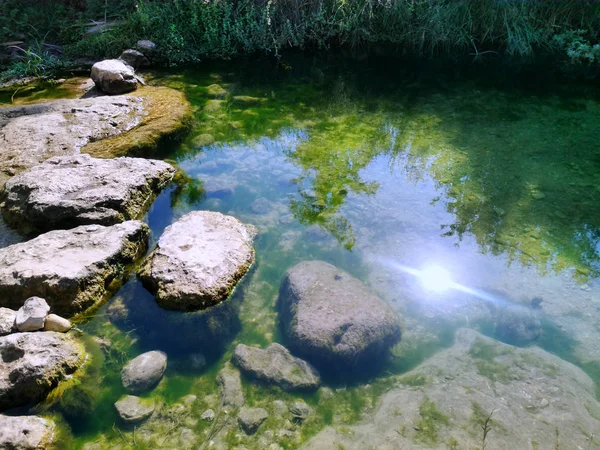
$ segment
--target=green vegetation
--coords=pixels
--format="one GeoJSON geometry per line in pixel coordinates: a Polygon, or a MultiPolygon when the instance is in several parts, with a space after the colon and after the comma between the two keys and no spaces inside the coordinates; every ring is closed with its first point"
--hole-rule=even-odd
{"type": "Polygon", "coordinates": [[[501,383],[507,383],[514,375],[514,371],[510,369],[510,364],[496,361],[496,358],[510,353],[509,349],[500,349],[497,345],[489,344],[479,338],[473,344],[470,350],[470,355],[477,360],[475,363],[479,374],[488,378],[493,381],[497,381],[501,383]]]}
{"type": "Polygon", "coordinates": [[[28,43],[32,36],[45,35],[49,41],[64,43],[67,56],[99,58],[116,55],[139,39],[151,39],[159,45],[157,60],[168,65],[198,62],[207,58],[230,58],[237,55],[258,52],[277,55],[287,49],[347,47],[361,49],[377,46],[387,46],[398,52],[427,56],[467,57],[478,61],[502,54],[518,58],[536,55],[552,54],[577,66],[598,67],[598,5],[592,1],[538,2],[523,0],[508,1],[488,0],[391,0],[379,1],[309,0],[293,3],[276,1],[258,2],[234,0],[181,0],[170,2],[155,0],[100,0],[48,2],[37,0],[7,0],[0,7],[0,41],[12,40],[17,36],[25,36],[28,43]],[[90,34],[90,21],[104,22],[104,19],[120,20],[114,25],[90,34]]]}
{"type": "Polygon", "coordinates": [[[429,380],[427,376],[423,374],[411,374],[409,375],[405,375],[399,378],[398,381],[403,384],[409,386],[416,387],[420,387],[425,385],[429,383],[429,380]]]}
{"type": "Polygon", "coordinates": [[[441,427],[449,424],[449,418],[444,414],[438,410],[435,404],[432,400],[425,398],[421,404],[419,410],[421,418],[419,420],[416,425],[417,431],[415,436],[418,441],[429,444],[434,444],[438,442],[438,434],[441,427]]]}

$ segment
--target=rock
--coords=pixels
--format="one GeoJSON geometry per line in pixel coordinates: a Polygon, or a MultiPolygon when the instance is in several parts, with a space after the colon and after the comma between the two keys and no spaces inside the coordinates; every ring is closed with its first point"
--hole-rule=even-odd
{"type": "Polygon", "coordinates": [[[150,417],[153,413],[155,408],[154,404],[150,401],[141,399],[138,397],[130,395],[126,395],[115,403],[115,407],[121,420],[127,424],[136,424],[144,421],[150,417]]]}
{"type": "Polygon", "coordinates": [[[159,305],[168,309],[189,310],[201,309],[217,304],[228,297],[238,282],[248,271],[254,260],[254,252],[252,242],[257,230],[252,226],[243,224],[233,217],[210,211],[195,211],[187,214],[165,229],[155,248],[144,262],[139,274],[144,286],[155,295],[159,305]]]}
{"type": "Polygon", "coordinates": [[[215,411],[211,409],[208,409],[201,415],[201,419],[208,422],[212,422],[215,418],[215,411]]]}
{"type": "Polygon", "coordinates": [[[49,314],[46,318],[44,326],[43,331],[51,331],[60,332],[64,333],[68,331],[72,328],[72,324],[69,320],[54,314],[49,314]]]}
{"type": "Polygon", "coordinates": [[[0,298],[3,306],[7,306],[15,309],[21,307],[23,299],[42,294],[54,312],[63,316],[68,316],[82,311],[100,301],[110,292],[110,281],[124,280],[127,275],[126,266],[134,261],[146,250],[149,231],[148,226],[138,221],[130,221],[108,227],[97,225],[81,226],[71,230],[58,230],[49,232],[31,240],[0,249],[0,298]]]}
{"type": "Polygon", "coordinates": [[[228,363],[227,363],[217,376],[217,381],[220,387],[222,401],[222,405],[226,407],[238,408],[243,406],[245,402],[244,394],[242,389],[240,373],[228,363]]]}
{"type": "Polygon", "coordinates": [[[308,418],[312,413],[312,409],[303,401],[298,401],[289,406],[289,410],[291,415],[294,422],[302,422],[308,418]]]}
{"type": "Polygon", "coordinates": [[[542,327],[540,319],[536,313],[530,309],[522,307],[516,307],[496,308],[493,312],[493,316],[495,328],[495,337],[500,340],[509,343],[523,343],[537,339],[541,335],[542,327]]]}
{"type": "Polygon", "coordinates": [[[589,436],[600,428],[600,402],[596,399],[594,383],[581,369],[536,347],[522,349],[500,343],[470,330],[462,329],[457,332],[453,346],[436,354],[403,377],[425,376],[428,381],[413,390],[402,385],[392,389],[381,397],[374,412],[369,414],[360,424],[346,427],[342,433],[329,426],[300,448],[319,450],[382,448],[398,449],[407,448],[425,448],[447,449],[447,442],[458,442],[463,449],[481,448],[482,424],[493,410],[486,449],[521,449],[586,448],[589,444],[589,436]],[[544,399],[553,399],[545,407],[544,399]],[[526,408],[533,403],[534,409],[526,408]]]}
{"type": "Polygon", "coordinates": [[[281,418],[282,417],[289,412],[289,409],[285,402],[281,400],[274,400],[273,403],[273,409],[276,415],[277,416],[281,418]]]}
{"type": "Polygon", "coordinates": [[[128,49],[123,51],[119,59],[123,61],[134,69],[137,70],[137,69],[150,66],[150,62],[148,58],[141,52],[137,50],[133,49],[128,49]]]}
{"type": "Polygon", "coordinates": [[[6,335],[16,331],[16,322],[15,324],[17,312],[13,310],[8,308],[0,307],[0,336],[6,335]]]}
{"type": "Polygon", "coordinates": [[[240,370],[248,375],[271,385],[276,385],[287,391],[294,390],[316,390],[321,382],[318,372],[307,362],[291,355],[287,349],[279,344],[273,343],[264,350],[247,346],[243,344],[237,344],[231,360],[240,370]]]}
{"type": "Polygon", "coordinates": [[[1,206],[3,215],[7,223],[23,230],[45,231],[58,228],[72,228],[79,225],[94,223],[104,225],[111,225],[125,221],[140,218],[151,205],[151,201],[171,180],[175,172],[172,166],[161,161],[133,158],[99,159],[83,154],[70,156],[54,157],[14,177],[7,182],[4,189],[4,200],[1,206]]]}
{"type": "Polygon", "coordinates": [[[189,364],[191,368],[198,371],[203,369],[207,366],[207,362],[205,357],[203,354],[199,353],[194,353],[189,355],[189,364]]]}
{"type": "Polygon", "coordinates": [[[192,144],[196,147],[201,147],[213,144],[215,140],[214,136],[210,134],[199,134],[192,142],[192,144]]]}
{"type": "Polygon", "coordinates": [[[76,154],[87,144],[92,141],[99,146],[105,138],[114,137],[132,129],[143,121],[144,114],[149,112],[145,106],[142,98],[125,96],[110,97],[106,96],[72,100],[60,100],[30,105],[0,108],[0,172],[0,187],[11,176],[55,156],[76,154]]]}
{"type": "Polygon", "coordinates": [[[0,338],[0,354],[2,362],[0,366],[0,410],[35,403],[43,399],[58,383],[76,370],[85,360],[84,348],[69,335],[52,332],[39,332],[37,333],[15,333],[0,338]]]}
{"type": "Polygon", "coordinates": [[[367,289],[365,285],[355,278],[330,264],[320,261],[307,261],[296,265],[285,274],[281,284],[279,296],[279,310],[286,337],[291,346],[311,361],[349,366],[380,358],[396,343],[400,340],[401,334],[396,314],[389,306],[367,289]]]}
{"type": "Polygon", "coordinates": [[[123,385],[129,392],[137,393],[149,390],[158,384],[165,372],[167,365],[167,356],[164,352],[158,351],[149,351],[138,356],[132,360],[125,366],[121,372],[121,377],[123,385]]]}
{"type": "Polygon", "coordinates": [[[153,56],[153,55],[156,51],[156,45],[154,42],[147,40],[138,40],[136,46],[137,50],[138,50],[144,54],[145,56],[149,58],[153,56]]]}
{"type": "Polygon", "coordinates": [[[33,416],[10,416],[0,415],[0,448],[8,450],[36,450],[49,448],[55,439],[54,423],[44,418],[33,416]]]}
{"type": "Polygon", "coordinates": [[[44,326],[46,318],[50,310],[50,308],[45,300],[39,297],[31,297],[26,300],[21,308],[17,312],[15,323],[18,330],[22,332],[34,331],[41,330],[44,326]]]}
{"type": "Polygon", "coordinates": [[[122,94],[133,91],[137,88],[137,80],[135,76],[133,68],[121,60],[115,59],[111,59],[95,63],[92,67],[90,76],[99,90],[105,93],[113,95],[116,94],[122,94]]]}
{"type": "Polygon", "coordinates": [[[252,202],[251,207],[252,212],[256,214],[266,214],[271,211],[272,207],[271,202],[265,198],[261,197],[252,202]]]}
{"type": "Polygon", "coordinates": [[[257,408],[241,407],[238,417],[238,422],[243,431],[248,435],[254,434],[262,424],[268,418],[268,414],[266,410],[262,408],[257,408]]]}
{"type": "Polygon", "coordinates": [[[218,98],[222,98],[226,96],[227,95],[227,91],[217,84],[212,84],[207,87],[207,93],[209,97],[218,98]]]}
{"type": "Polygon", "coordinates": [[[260,104],[266,101],[266,99],[264,98],[260,98],[248,96],[233,96],[232,100],[234,104],[238,104],[244,106],[251,106],[260,104]]]}

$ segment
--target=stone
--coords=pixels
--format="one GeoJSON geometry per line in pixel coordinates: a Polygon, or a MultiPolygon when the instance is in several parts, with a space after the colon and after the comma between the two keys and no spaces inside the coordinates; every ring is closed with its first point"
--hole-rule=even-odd
{"type": "Polygon", "coordinates": [[[187,214],[165,229],[154,250],[145,260],[139,273],[141,279],[145,287],[154,294],[159,305],[165,308],[181,310],[198,310],[212,306],[226,299],[243,276],[247,273],[254,261],[253,239],[257,232],[253,226],[244,224],[233,217],[210,211],[195,211],[187,214]]]}
{"type": "Polygon", "coordinates": [[[150,66],[150,62],[148,58],[141,52],[137,50],[133,49],[128,49],[123,51],[119,59],[123,61],[130,66],[135,70],[141,68],[150,66]]]}
{"type": "Polygon", "coordinates": [[[212,409],[208,409],[201,415],[201,419],[208,422],[212,422],[215,418],[215,411],[212,409]]]}
{"type": "Polygon", "coordinates": [[[72,228],[79,225],[90,224],[110,225],[140,218],[148,209],[152,200],[173,178],[175,170],[171,165],[161,161],[126,157],[111,159],[94,158],[85,154],[55,157],[15,176],[6,183],[4,189],[4,201],[0,205],[4,219],[12,226],[25,231],[46,231],[59,228],[72,228]]]}
{"type": "Polygon", "coordinates": [[[136,46],[137,50],[138,50],[143,53],[146,57],[150,58],[156,51],[156,47],[157,47],[155,43],[149,40],[138,40],[136,46]]]}
{"type": "Polygon", "coordinates": [[[83,347],[73,339],[70,335],[52,332],[38,332],[36,333],[14,333],[0,338],[0,355],[2,362],[0,366],[0,410],[36,403],[40,401],[61,381],[74,372],[85,360],[85,353],[83,347]]]}
{"type": "Polygon", "coordinates": [[[134,128],[144,120],[148,111],[141,97],[118,96],[112,97],[104,96],[91,98],[53,101],[37,104],[0,108],[0,183],[0,187],[12,176],[55,156],[68,155],[75,155],[85,146],[93,141],[98,145],[107,138],[115,137],[134,128]]]}
{"type": "Polygon", "coordinates": [[[137,81],[133,68],[121,60],[117,59],[110,59],[95,63],[92,67],[90,76],[99,90],[107,94],[122,94],[133,91],[137,89],[137,81]]]}
{"type": "Polygon", "coordinates": [[[289,406],[289,411],[294,422],[302,422],[308,418],[312,413],[312,408],[303,401],[298,401],[289,406]]]}
{"type": "Polygon", "coordinates": [[[122,383],[126,390],[132,393],[137,393],[146,391],[155,387],[162,378],[165,372],[167,365],[167,356],[164,352],[158,351],[149,351],[138,356],[132,360],[122,369],[121,374],[122,383]]]}
{"type": "Polygon", "coordinates": [[[209,97],[218,98],[223,98],[227,95],[227,91],[219,85],[217,84],[212,84],[207,87],[207,93],[209,97]]]}
{"type": "Polygon", "coordinates": [[[401,334],[397,316],[393,309],[369,290],[362,282],[332,265],[322,261],[307,261],[300,263],[287,271],[281,283],[278,306],[284,333],[291,348],[311,361],[317,363],[338,365],[347,367],[379,360],[386,354],[390,347],[400,340],[401,334]]]}
{"type": "Polygon", "coordinates": [[[531,309],[519,306],[508,306],[510,307],[496,308],[493,311],[493,317],[495,329],[494,332],[496,338],[507,343],[523,343],[535,340],[541,335],[542,329],[542,325],[539,316],[531,309]]]}
{"type": "Polygon", "coordinates": [[[17,312],[13,310],[8,308],[0,307],[0,336],[6,335],[16,331],[16,322],[15,324],[17,312]]]}
{"type": "Polygon", "coordinates": [[[217,377],[217,381],[220,387],[222,402],[223,407],[241,408],[245,403],[245,399],[242,387],[240,374],[238,370],[234,369],[229,363],[226,363],[223,369],[219,373],[217,377]]]}
{"type": "Polygon", "coordinates": [[[108,227],[97,225],[80,226],[71,230],[57,230],[46,233],[28,241],[0,249],[0,305],[16,309],[22,306],[24,299],[34,296],[43,296],[54,312],[63,316],[69,316],[82,311],[101,301],[112,291],[111,282],[125,280],[127,276],[126,266],[134,262],[146,250],[149,231],[148,226],[139,221],[129,221],[108,227]]]}
{"type": "Polygon", "coordinates": [[[386,448],[392,449],[415,448],[415,442],[421,442],[435,434],[437,443],[427,447],[443,449],[450,440],[458,442],[463,449],[481,448],[482,438],[481,418],[494,411],[486,448],[524,449],[585,448],[589,445],[589,436],[600,429],[600,402],[596,399],[594,382],[579,368],[537,347],[519,348],[504,344],[467,329],[459,329],[456,334],[453,346],[436,354],[402,377],[424,377],[427,381],[416,389],[399,385],[383,394],[376,406],[359,424],[347,426],[343,431],[328,426],[300,448],[307,450],[336,450],[340,448],[351,450],[386,448]],[[422,414],[424,408],[435,413],[434,420],[426,420],[422,414]],[[544,399],[553,399],[546,406],[544,399]],[[538,443],[532,447],[532,440],[538,443]]]}
{"type": "Polygon", "coordinates": [[[127,424],[138,424],[148,419],[153,414],[155,407],[152,401],[144,400],[132,395],[126,395],[115,403],[115,407],[121,420],[127,424]]]}
{"type": "Polygon", "coordinates": [[[0,415],[0,448],[8,450],[36,450],[50,448],[55,438],[54,423],[50,420],[35,416],[10,416],[0,415]]]}
{"type": "Polygon", "coordinates": [[[54,314],[49,314],[46,318],[44,325],[43,331],[51,331],[60,332],[64,333],[69,331],[73,327],[69,320],[54,314]]]}
{"type": "Polygon", "coordinates": [[[238,417],[238,422],[243,431],[248,435],[254,434],[258,429],[266,420],[268,418],[268,414],[266,410],[262,408],[257,408],[241,407],[238,417]]]}
{"type": "Polygon", "coordinates": [[[206,134],[201,134],[196,137],[192,142],[192,144],[196,147],[201,147],[213,144],[215,141],[215,139],[213,135],[205,133],[206,134]]]}
{"type": "Polygon", "coordinates": [[[276,385],[286,391],[297,390],[316,390],[320,383],[320,376],[316,369],[304,360],[292,356],[286,348],[279,344],[273,343],[264,350],[240,344],[236,346],[232,359],[233,364],[237,366],[243,373],[270,385],[276,385]]]}
{"type": "Polygon", "coordinates": [[[271,211],[272,207],[272,205],[270,201],[263,197],[261,197],[252,202],[251,207],[252,212],[256,214],[266,214],[271,211]]]}
{"type": "Polygon", "coordinates": [[[17,312],[15,323],[18,330],[22,332],[35,331],[41,330],[44,326],[46,318],[50,310],[50,308],[45,300],[39,297],[31,297],[26,300],[21,308],[17,312]]]}

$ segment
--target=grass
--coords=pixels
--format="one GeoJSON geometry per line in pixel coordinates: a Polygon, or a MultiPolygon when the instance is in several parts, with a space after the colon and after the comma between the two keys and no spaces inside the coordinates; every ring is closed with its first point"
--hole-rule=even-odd
{"type": "Polygon", "coordinates": [[[425,398],[419,407],[420,418],[416,425],[418,429],[415,436],[418,441],[428,444],[434,444],[438,442],[438,434],[441,427],[449,425],[449,418],[439,410],[434,402],[428,398],[425,398]]]}
{"type": "Polygon", "coordinates": [[[501,383],[507,383],[514,374],[508,365],[496,361],[496,358],[510,353],[510,350],[500,348],[496,345],[487,343],[480,338],[473,343],[469,353],[476,360],[475,363],[479,374],[493,381],[497,381],[501,383]]]}

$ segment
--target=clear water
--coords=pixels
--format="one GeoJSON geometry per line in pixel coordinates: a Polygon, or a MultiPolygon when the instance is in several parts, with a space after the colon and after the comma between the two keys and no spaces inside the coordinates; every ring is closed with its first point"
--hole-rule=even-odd
{"type": "MultiPolygon", "coordinates": [[[[375,375],[366,370],[357,381],[333,377],[327,381],[334,393],[303,396],[317,411],[295,437],[277,441],[286,448],[295,448],[328,423],[353,423],[372,407],[378,396],[390,387],[391,375],[403,373],[451,343],[452,330],[466,326],[493,333],[490,311],[495,307],[539,305],[545,331],[536,344],[578,365],[600,384],[600,207],[600,104],[595,87],[547,82],[516,75],[505,77],[491,72],[475,73],[376,58],[366,59],[288,57],[278,64],[257,62],[205,65],[201,68],[154,75],[150,81],[183,90],[194,107],[198,126],[186,141],[158,155],[176,162],[189,178],[185,186],[161,193],[146,217],[155,242],[165,227],[187,212],[199,209],[220,211],[257,226],[260,233],[255,245],[257,263],[230,300],[209,312],[186,314],[161,310],[134,276],[89,322],[81,324],[94,357],[89,372],[48,409],[70,427],[62,439],[65,448],[113,448],[160,448],[184,428],[191,430],[184,441],[193,449],[205,445],[212,426],[197,418],[219,398],[215,377],[238,342],[262,346],[281,341],[275,308],[280,280],[286,270],[304,259],[328,260],[364,281],[402,314],[404,335],[388,363],[375,375]],[[162,349],[170,355],[166,379],[148,396],[165,403],[163,422],[134,433],[118,429],[113,403],[124,393],[118,373],[127,360],[145,350],[162,349]],[[436,290],[437,279],[423,283],[408,272],[434,266],[445,268],[463,289],[436,290]],[[192,412],[177,417],[177,408],[190,393],[198,397],[192,412]],[[92,335],[111,341],[111,350],[105,356],[91,340],[92,335]],[[215,83],[229,92],[223,100],[211,97],[215,83]]],[[[249,405],[264,405],[275,399],[291,400],[302,396],[243,382],[249,405]]],[[[257,438],[241,437],[232,432],[227,437],[232,444],[261,449],[257,438]]],[[[5,244],[15,238],[1,227],[0,239],[5,244]]],[[[273,418],[264,427],[278,428],[273,418]]]]}

